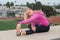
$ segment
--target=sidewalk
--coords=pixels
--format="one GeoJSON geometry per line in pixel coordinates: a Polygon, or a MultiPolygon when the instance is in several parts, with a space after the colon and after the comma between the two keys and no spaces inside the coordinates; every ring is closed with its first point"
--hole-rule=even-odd
{"type": "MultiPolygon", "coordinates": [[[[58,38],[60,38],[60,26],[59,25],[57,26],[51,26],[51,28],[49,32],[41,33],[37,33],[30,35],[21,36],[17,37],[15,33],[15,30],[2,31],[0,31],[0,40],[50,40],[58,38]]],[[[27,30],[25,29],[24,29],[22,30],[27,30]]]]}

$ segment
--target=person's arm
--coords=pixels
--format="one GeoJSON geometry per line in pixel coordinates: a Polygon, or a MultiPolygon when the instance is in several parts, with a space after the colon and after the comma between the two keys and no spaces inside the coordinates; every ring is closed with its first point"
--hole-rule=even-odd
{"type": "Polygon", "coordinates": [[[23,21],[20,21],[17,25],[16,30],[19,32],[21,30],[21,26],[22,24],[26,24],[36,20],[39,16],[39,14],[34,14],[32,17],[23,21]]]}
{"type": "Polygon", "coordinates": [[[28,19],[24,20],[19,22],[18,24],[26,24],[36,20],[39,16],[39,14],[34,14],[33,16],[28,19]]]}
{"type": "Polygon", "coordinates": [[[36,32],[36,30],[35,23],[33,22],[31,22],[31,27],[34,32],[36,32]]]}
{"type": "Polygon", "coordinates": [[[21,32],[21,24],[17,24],[16,29],[17,34],[19,32],[21,32]]]}
{"type": "Polygon", "coordinates": [[[35,27],[35,23],[33,22],[31,22],[31,28],[34,28],[35,27]]]}

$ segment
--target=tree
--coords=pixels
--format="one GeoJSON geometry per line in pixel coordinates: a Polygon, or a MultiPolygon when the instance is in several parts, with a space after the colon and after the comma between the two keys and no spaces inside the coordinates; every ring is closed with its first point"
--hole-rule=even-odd
{"type": "Polygon", "coordinates": [[[50,2],[48,2],[48,5],[50,5],[50,2]]]}
{"type": "Polygon", "coordinates": [[[28,2],[26,3],[27,7],[28,7],[32,9],[33,9],[33,6],[35,6],[35,3],[31,3],[31,4],[28,2]]]}
{"type": "Polygon", "coordinates": [[[6,4],[3,4],[3,6],[6,6],[6,4]]]}
{"type": "Polygon", "coordinates": [[[1,6],[2,6],[1,2],[0,5],[1,6]]]}
{"type": "Polygon", "coordinates": [[[37,0],[34,1],[37,2],[37,0]]]}
{"type": "Polygon", "coordinates": [[[55,6],[56,9],[60,9],[60,4],[59,4],[55,6]]]}
{"type": "Polygon", "coordinates": [[[40,10],[41,8],[42,10],[42,6],[41,2],[37,1],[39,2],[36,2],[36,9],[40,10]]]}
{"type": "Polygon", "coordinates": [[[53,8],[54,7],[43,5],[43,9],[42,9],[44,13],[45,13],[47,17],[54,16],[56,16],[57,13],[56,12],[53,8]]]}
{"type": "Polygon", "coordinates": [[[17,2],[16,0],[15,3],[17,2]]]}
{"type": "Polygon", "coordinates": [[[14,6],[14,4],[15,3],[11,2],[10,6],[14,6]]]}
{"type": "Polygon", "coordinates": [[[45,5],[42,5],[41,2],[37,2],[35,3],[30,3],[32,4],[27,3],[27,6],[32,9],[34,10],[38,10],[42,9],[42,10],[46,15],[48,17],[53,16],[51,15],[55,16],[57,14],[53,8],[53,7],[45,5]]]}
{"type": "Polygon", "coordinates": [[[29,8],[30,5],[29,2],[26,2],[26,4],[29,8]]]}
{"type": "Polygon", "coordinates": [[[7,2],[6,5],[9,9],[10,7],[10,2],[7,2]]]}
{"type": "Polygon", "coordinates": [[[53,4],[54,8],[56,5],[54,2],[53,4]]]}

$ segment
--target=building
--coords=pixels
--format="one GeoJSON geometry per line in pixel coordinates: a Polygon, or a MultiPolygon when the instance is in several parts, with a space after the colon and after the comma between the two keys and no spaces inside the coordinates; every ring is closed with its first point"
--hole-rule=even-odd
{"type": "Polygon", "coordinates": [[[28,6],[12,6],[9,8],[8,8],[5,6],[0,6],[0,18],[5,17],[13,17],[12,13],[13,15],[13,11],[15,13],[15,17],[22,17],[23,16],[25,11],[27,7],[28,6]]]}
{"type": "Polygon", "coordinates": [[[0,10],[0,18],[5,17],[7,17],[7,11],[5,10],[0,10]]]}
{"type": "Polygon", "coordinates": [[[55,9],[57,13],[58,11],[60,14],[60,9],[55,9]]]}
{"type": "Polygon", "coordinates": [[[57,10],[55,11],[60,13],[60,9],[55,9],[57,8],[53,7],[54,10],[57,10]]]}

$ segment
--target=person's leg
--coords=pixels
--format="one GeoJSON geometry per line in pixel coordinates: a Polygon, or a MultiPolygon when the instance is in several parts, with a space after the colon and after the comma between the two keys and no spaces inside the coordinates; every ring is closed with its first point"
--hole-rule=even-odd
{"type": "Polygon", "coordinates": [[[28,27],[31,31],[32,30],[31,25],[30,23],[28,26],[28,27]]]}
{"type": "Polygon", "coordinates": [[[32,31],[31,25],[28,25],[29,30],[19,32],[18,35],[18,36],[23,35],[29,35],[34,33],[33,29],[32,31]]]}
{"type": "Polygon", "coordinates": [[[22,31],[21,28],[21,24],[17,24],[16,29],[16,35],[19,36],[20,36],[22,31]]]}
{"type": "Polygon", "coordinates": [[[16,30],[16,34],[17,36],[24,35],[29,35],[34,33],[34,32],[31,27],[31,24],[28,25],[29,30],[25,31],[22,31],[21,28],[21,24],[17,24],[16,30]]]}
{"type": "Polygon", "coordinates": [[[46,26],[48,27],[44,26],[39,26],[38,24],[34,25],[36,26],[36,33],[44,32],[48,32],[50,28],[50,25],[46,26]]]}
{"type": "Polygon", "coordinates": [[[27,30],[26,33],[26,35],[29,35],[35,33],[31,30],[27,30]]]}
{"type": "Polygon", "coordinates": [[[26,35],[29,35],[34,33],[34,32],[31,27],[31,24],[28,25],[29,30],[26,30],[26,35]]]}

